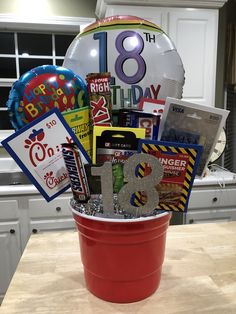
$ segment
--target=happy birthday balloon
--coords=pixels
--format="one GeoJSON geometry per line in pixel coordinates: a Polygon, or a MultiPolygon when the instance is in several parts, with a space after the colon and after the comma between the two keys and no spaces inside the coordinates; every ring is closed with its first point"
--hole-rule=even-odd
{"type": "Polygon", "coordinates": [[[181,59],[173,43],[160,27],[150,22],[140,18],[132,16],[113,16],[97,21],[90,25],[74,39],[67,51],[64,61],[63,66],[70,69],[79,74],[84,80],[89,72],[110,72],[112,77],[111,84],[111,88],[113,99],[113,109],[128,108],[136,108],[141,98],[141,97],[157,99],[164,99],[168,96],[177,98],[181,98],[184,81],[184,71],[181,59]]]}
{"type": "Polygon", "coordinates": [[[80,77],[70,70],[63,67],[50,65],[45,65],[34,68],[22,75],[19,80],[14,83],[11,89],[7,103],[10,115],[10,119],[12,124],[15,129],[19,129],[39,117],[56,106],[61,112],[74,109],[88,105],[88,97],[86,85],[80,77]]]}

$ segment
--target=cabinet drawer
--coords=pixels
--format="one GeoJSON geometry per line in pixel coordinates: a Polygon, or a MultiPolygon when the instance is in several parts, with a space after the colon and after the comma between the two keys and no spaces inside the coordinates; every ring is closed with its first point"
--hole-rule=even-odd
{"type": "Polygon", "coordinates": [[[18,201],[16,200],[11,200],[7,199],[9,200],[0,200],[0,220],[8,220],[15,219],[19,218],[18,205],[18,201]]]}
{"type": "Polygon", "coordinates": [[[37,218],[42,217],[40,218],[49,217],[70,217],[72,216],[71,212],[69,208],[69,201],[71,197],[72,196],[67,196],[65,197],[58,197],[54,200],[48,203],[43,199],[29,199],[29,217],[33,218],[37,218]]]}
{"type": "Polygon", "coordinates": [[[221,207],[223,208],[232,206],[236,206],[236,189],[231,189],[224,188],[220,189],[216,189],[215,191],[211,190],[192,190],[192,191],[189,202],[188,209],[203,208],[210,208],[208,209],[214,208],[221,207]]]}
{"type": "Polygon", "coordinates": [[[220,210],[218,209],[214,210],[210,210],[210,211],[206,209],[205,211],[201,210],[202,211],[195,210],[186,214],[185,219],[185,223],[187,224],[206,223],[214,222],[214,223],[218,222],[229,221],[235,220],[236,216],[236,214],[235,210],[231,209],[227,210],[220,210]]]}
{"type": "Polygon", "coordinates": [[[73,219],[71,218],[68,218],[66,219],[45,220],[39,220],[31,221],[30,224],[30,232],[33,233],[37,233],[45,231],[62,230],[71,229],[75,229],[75,223],[73,219]]]}

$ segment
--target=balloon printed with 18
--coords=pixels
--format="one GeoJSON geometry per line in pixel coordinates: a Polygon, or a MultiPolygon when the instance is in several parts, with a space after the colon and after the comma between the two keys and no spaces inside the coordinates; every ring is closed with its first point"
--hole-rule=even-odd
{"type": "Polygon", "coordinates": [[[168,96],[177,98],[181,98],[184,81],[184,71],[181,59],[169,37],[155,24],[137,17],[127,16],[113,16],[98,21],[90,25],[74,39],[67,51],[63,65],[78,74],[84,79],[88,73],[105,72],[111,72],[111,86],[113,110],[124,108],[136,108],[141,98],[141,97],[157,99],[164,99],[168,96]]]}

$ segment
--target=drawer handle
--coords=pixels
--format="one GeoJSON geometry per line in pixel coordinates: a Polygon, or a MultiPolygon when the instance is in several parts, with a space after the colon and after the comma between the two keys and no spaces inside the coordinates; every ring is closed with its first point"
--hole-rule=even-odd
{"type": "Polygon", "coordinates": [[[38,231],[37,229],[32,229],[32,231],[35,235],[38,231]]]}
{"type": "Polygon", "coordinates": [[[15,230],[14,229],[10,229],[10,233],[13,234],[15,234],[15,230]]]}
{"type": "Polygon", "coordinates": [[[218,198],[216,197],[215,196],[212,200],[213,202],[217,202],[218,198]]]}
{"type": "Polygon", "coordinates": [[[56,211],[59,212],[61,211],[61,207],[56,207],[56,211]]]}

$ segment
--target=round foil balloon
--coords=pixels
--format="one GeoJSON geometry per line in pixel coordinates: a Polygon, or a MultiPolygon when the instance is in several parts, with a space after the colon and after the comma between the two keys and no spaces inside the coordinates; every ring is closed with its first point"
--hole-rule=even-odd
{"type": "Polygon", "coordinates": [[[43,66],[40,66],[33,69],[21,76],[19,80],[14,83],[11,89],[7,103],[10,115],[11,123],[15,129],[19,129],[30,122],[39,117],[56,106],[61,112],[74,109],[88,105],[88,97],[86,85],[80,77],[70,70],[63,67],[48,65],[43,66]]]}
{"type": "Polygon", "coordinates": [[[87,74],[93,72],[110,72],[112,77],[111,82],[111,88],[113,99],[113,109],[128,108],[135,108],[142,97],[156,99],[164,99],[168,96],[178,98],[182,98],[182,90],[184,82],[184,71],[181,59],[173,43],[160,27],[150,22],[140,18],[132,16],[113,16],[98,21],[90,25],[74,39],[67,51],[64,61],[63,66],[72,70],[76,73],[80,73],[80,75],[84,80],[87,74]]]}

